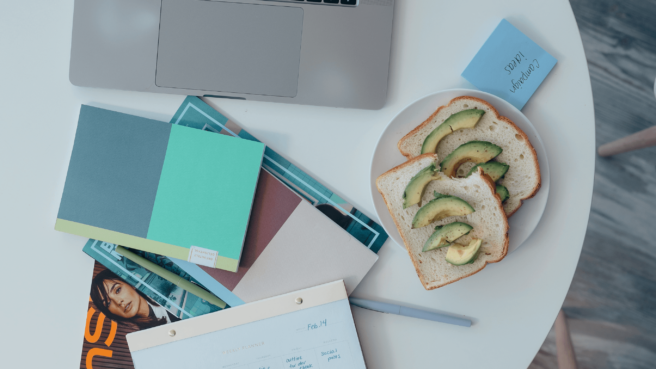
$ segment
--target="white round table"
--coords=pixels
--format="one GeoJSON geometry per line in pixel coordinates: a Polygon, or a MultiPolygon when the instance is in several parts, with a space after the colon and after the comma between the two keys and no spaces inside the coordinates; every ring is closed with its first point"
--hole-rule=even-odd
{"type": "MultiPolygon", "coordinates": [[[[210,102],[284,156],[328,186],[366,214],[375,218],[369,191],[369,165],[376,141],[388,122],[409,103],[436,90],[472,86],[459,75],[500,20],[504,17],[558,59],[558,64],[522,111],[537,128],[546,146],[551,172],[551,191],[542,221],[528,242],[498,264],[490,265],[477,275],[433,291],[424,291],[405,252],[388,241],[380,252],[380,259],[357,289],[353,296],[464,315],[475,321],[470,329],[353,308],[354,315],[368,368],[527,368],[544,340],[565,297],[578,261],[590,211],[595,157],[594,113],[588,70],[578,29],[568,0],[541,2],[516,0],[472,1],[397,0],[388,102],[381,111],[368,111],[216,99],[210,102]]],[[[4,367],[70,368],[79,366],[93,260],[81,252],[85,239],[53,230],[68,165],[80,104],[90,104],[168,121],[184,98],[178,96],[73,87],[68,80],[73,0],[61,1],[3,2],[0,6],[0,43],[3,57],[0,61],[0,120],[0,239],[3,254],[1,276],[4,281],[0,323],[2,333],[0,351],[4,367]]]]}

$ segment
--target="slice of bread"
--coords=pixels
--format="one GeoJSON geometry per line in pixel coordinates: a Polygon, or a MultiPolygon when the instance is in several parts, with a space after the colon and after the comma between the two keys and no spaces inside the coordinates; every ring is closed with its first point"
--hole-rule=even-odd
{"type": "MultiPolygon", "coordinates": [[[[535,196],[541,185],[540,170],[535,150],[529,141],[525,133],[520,129],[509,119],[500,115],[495,108],[484,100],[468,96],[456,97],[446,106],[441,106],[425,121],[401,139],[398,143],[398,148],[403,155],[411,159],[421,154],[421,147],[426,137],[438,126],[453,114],[463,110],[477,108],[486,112],[474,128],[457,130],[443,138],[438,145],[436,153],[440,159],[444,158],[459,146],[470,141],[488,141],[501,147],[504,151],[493,160],[508,164],[510,167],[504,178],[498,182],[508,189],[510,196],[503,206],[507,216],[514,214],[525,200],[535,196]]],[[[462,165],[457,172],[460,177],[466,175],[475,164],[470,162],[462,165]]]]}
{"type": "Polygon", "coordinates": [[[476,210],[469,215],[449,217],[418,229],[411,229],[412,220],[420,207],[415,205],[403,210],[403,193],[411,178],[421,170],[437,160],[436,154],[424,154],[394,168],[378,177],[376,184],[401,235],[423,286],[428,290],[438,288],[479,272],[488,263],[498,262],[505,257],[508,247],[508,223],[500,199],[495,192],[495,186],[491,179],[480,170],[467,178],[449,178],[440,173],[439,179],[428,183],[422,199],[422,205],[434,198],[434,191],[443,194],[456,196],[468,202],[476,210]],[[456,221],[465,222],[473,227],[472,231],[455,242],[467,245],[473,237],[484,240],[479,255],[473,263],[460,266],[451,265],[445,259],[447,247],[422,253],[424,243],[434,231],[435,226],[447,224],[456,221]]]}

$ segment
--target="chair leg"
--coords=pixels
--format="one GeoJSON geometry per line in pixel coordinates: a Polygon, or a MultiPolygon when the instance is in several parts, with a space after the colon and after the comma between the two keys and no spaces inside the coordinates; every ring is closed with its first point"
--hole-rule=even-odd
{"type": "Polygon", "coordinates": [[[555,324],[556,343],[557,353],[557,360],[559,369],[577,369],[577,365],[575,353],[573,347],[565,314],[561,308],[556,319],[555,324]]]}
{"type": "Polygon", "coordinates": [[[605,157],[652,146],[656,145],[656,126],[654,126],[615,141],[601,145],[598,149],[599,156],[605,157]]]}

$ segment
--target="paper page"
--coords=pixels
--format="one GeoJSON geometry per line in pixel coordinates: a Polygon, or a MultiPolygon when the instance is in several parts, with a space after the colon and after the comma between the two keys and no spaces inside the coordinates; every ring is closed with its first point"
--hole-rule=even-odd
{"type": "Polygon", "coordinates": [[[288,314],[194,337],[181,341],[154,347],[132,353],[136,369],[154,369],[196,367],[255,369],[347,369],[366,368],[351,313],[348,301],[344,299],[335,302],[288,314]]]}

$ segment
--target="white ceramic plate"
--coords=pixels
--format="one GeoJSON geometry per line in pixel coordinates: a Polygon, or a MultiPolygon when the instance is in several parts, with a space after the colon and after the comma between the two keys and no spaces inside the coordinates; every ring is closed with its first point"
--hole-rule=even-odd
{"type": "Polygon", "coordinates": [[[403,110],[394,118],[383,132],[376,146],[372,160],[371,169],[370,188],[374,205],[381,224],[392,239],[400,246],[404,248],[402,239],[375,184],[377,177],[392,168],[406,161],[397,148],[397,142],[415,127],[424,121],[440,106],[448,104],[450,100],[456,97],[466,95],[483,99],[493,105],[501,115],[509,118],[521,129],[525,132],[535,149],[537,154],[541,172],[542,187],[532,199],[526,200],[520,208],[509,220],[509,253],[518,248],[531,234],[538,224],[545,209],[549,192],[550,176],[546,152],[542,141],[537,131],[526,117],[516,108],[504,100],[493,95],[480,91],[464,89],[453,89],[435,93],[420,99],[411,104],[403,110]]]}

